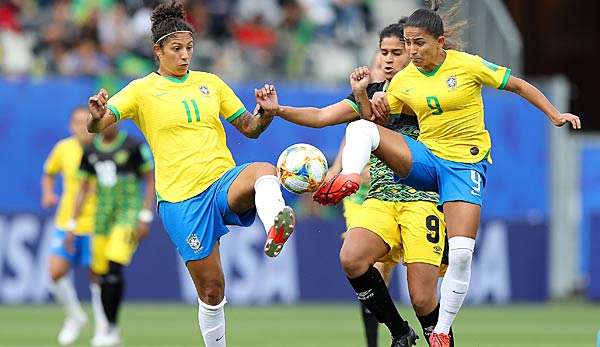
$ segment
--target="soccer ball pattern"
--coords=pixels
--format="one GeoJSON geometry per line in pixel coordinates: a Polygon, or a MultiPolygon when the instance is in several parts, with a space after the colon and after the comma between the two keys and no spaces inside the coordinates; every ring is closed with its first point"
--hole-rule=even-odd
{"type": "Polygon", "coordinates": [[[321,151],[312,145],[302,143],[293,145],[285,149],[278,158],[277,165],[277,173],[280,181],[284,188],[293,193],[299,194],[316,191],[325,178],[328,169],[328,165],[325,157],[321,151]]]}

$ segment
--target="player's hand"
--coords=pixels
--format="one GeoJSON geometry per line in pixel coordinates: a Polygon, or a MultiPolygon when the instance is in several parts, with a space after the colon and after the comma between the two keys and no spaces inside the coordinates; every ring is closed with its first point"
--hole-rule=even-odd
{"type": "Polygon", "coordinates": [[[73,232],[71,231],[66,231],[66,234],[63,245],[68,254],[74,254],[75,252],[75,248],[74,243],[75,237],[73,232]]]}
{"type": "Polygon", "coordinates": [[[57,204],[59,200],[59,197],[53,192],[51,192],[46,194],[42,194],[42,199],[41,204],[43,208],[48,208],[53,206],[57,204]]]}
{"type": "Polygon", "coordinates": [[[264,86],[258,89],[255,89],[255,93],[256,101],[260,108],[262,108],[264,114],[270,116],[274,116],[278,112],[279,108],[278,98],[276,90],[274,85],[266,84],[264,86]]]}
{"type": "Polygon", "coordinates": [[[101,89],[98,93],[92,96],[88,100],[88,107],[93,119],[97,120],[102,118],[105,114],[107,109],[106,104],[108,100],[108,94],[105,89],[101,89]]]}
{"type": "Polygon", "coordinates": [[[137,227],[136,234],[137,241],[140,242],[147,238],[150,232],[150,227],[149,223],[139,222],[137,227]]]}
{"type": "Polygon", "coordinates": [[[570,123],[573,129],[581,129],[581,122],[579,117],[569,113],[562,113],[564,114],[559,114],[557,118],[552,119],[552,122],[555,126],[560,127],[568,123],[570,123]]]}
{"type": "Polygon", "coordinates": [[[370,73],[369,68],[365,66],[362,66],[355,69],[350,75],[350,82],[353,92],[366,90],[367,87],[370,81],[370,73]]]}
{"type": "Polygon", "coordinates": [[[386,93],[384,92],[376,92],[373,96],[371,100],[371,107],[372,113],[374,117],[374,121],[381,124],[386,124],[390,114],[391,110],[387,100],[386,93]]]}

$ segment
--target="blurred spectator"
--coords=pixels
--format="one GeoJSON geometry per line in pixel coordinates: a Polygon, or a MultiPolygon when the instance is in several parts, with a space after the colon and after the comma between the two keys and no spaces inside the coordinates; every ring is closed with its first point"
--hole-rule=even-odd
{"type": "MultiPolygon", "coordinates": [[[[322,79],[345,80],[348,71],[340,72],[349,65],[354,66],[365,63],[360,59],[364,54],[365,32],[372,29],[369,0],[183,0],[187,10],[187,19],[195,28],[195,51],[191,67],[217,73],[231,79],[322,79]],[[322,47],[335,47],[336,55],[345,60],[341,67],[322,75],[323,67],[315,68],[315,60],[322,56],[322,47]]],[[[139,77],[155,68],[150,31],[150,11],[160,0],[0,0],[0,59],[3,73],[20,74],[32,74],[105,75],[111,73],[133,77],[139,77]]]]}

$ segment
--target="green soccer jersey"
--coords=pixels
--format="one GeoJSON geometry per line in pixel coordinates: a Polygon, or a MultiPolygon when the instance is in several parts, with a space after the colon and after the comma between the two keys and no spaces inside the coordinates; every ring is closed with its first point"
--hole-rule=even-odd
{"type": "Polygon", "coordinates": [[[112,143],[108,144],[103,143],[100,136],[96,137],[93,142],[85,148],[80,167],[81,174],[95,176],[97,180],[97,196],[98,202],[96,214],[95,232],[99,234],[108,234],[114,225],[136,226],[138,214],[143,204],[143,198],[141,188],[141,179],[143,174],[153,169],[150,152],[147,145],[122,131],[112,143]]]}

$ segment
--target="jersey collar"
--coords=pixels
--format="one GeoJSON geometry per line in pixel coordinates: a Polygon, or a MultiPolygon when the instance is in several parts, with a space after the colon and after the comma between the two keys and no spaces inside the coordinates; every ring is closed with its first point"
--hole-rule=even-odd
{"type": "Polygon", "coordinates": [[[127,133],[125,131],[121,130],[113,142],[106,144],[102,141],[101,135],[95,136],[93,142],[94,146],[98,151],[107,153],[113,151],[121,146],[127,137],[127,133]]]}
{"type": "Polygon", "coordinates": [[[427,77],[431,77],[435,75],[436,73],[442,66],[448,58],[448,53],[446,50],[446,56],[442,62],[438,65],[434,67],[434,69],[430,71],[426,71],[419,68],[415,66],[417,70],[427,77]]]}

